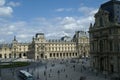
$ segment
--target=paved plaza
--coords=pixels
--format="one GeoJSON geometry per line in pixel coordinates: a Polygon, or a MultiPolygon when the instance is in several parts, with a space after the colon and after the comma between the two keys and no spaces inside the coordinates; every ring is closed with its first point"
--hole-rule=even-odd
{"type": "Polygon", "coordinates": [[[39,62],[37,62],[33,63],[29,66],[19,68],[3,69],[0,71],[2,72],[1,75],[1,77],[2,75],[1,80],[21,80],[18,76],[19,69],[20,71],[21,69],[27,71],[32,74],[35,80],[109,80],[108,77],[109,76],[106,76],[100,73],[96,74],[96,73],[90,70],[89,65],[89,61],[83,60],[82,60],[78,62],[78,60],[76,60],[76,62],[68,60],[52,60],[48,61],[49,60],[42,62],[37,61],[39,62]]]}

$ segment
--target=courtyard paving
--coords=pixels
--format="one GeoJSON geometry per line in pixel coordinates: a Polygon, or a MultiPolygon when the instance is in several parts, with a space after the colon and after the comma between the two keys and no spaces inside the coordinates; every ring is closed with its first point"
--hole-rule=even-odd
{"type": "Polygon", "coordinates": [[[38,62],[33,63],[29,66],[18,68],[2,69],[1,72],[1,80],[22,80],[18,77],[18,73],[20,69],[25,70],[32,74],[35,80],[109,80],[109,76],[106,77],[106,76],[100,73],[96,74],[96,73],[90,70],[89,61],[83,60],[82,60],[78,62],[77,63],[78,59],[76,62],[70,62],[70,60],[49,60],[48,62],[48,60],[43,62],[42,63],[38,61],[38,62]]]}

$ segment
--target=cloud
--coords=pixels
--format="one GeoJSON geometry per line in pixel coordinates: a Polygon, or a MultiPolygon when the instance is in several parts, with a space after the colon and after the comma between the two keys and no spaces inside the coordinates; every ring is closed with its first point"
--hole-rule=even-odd
{"type": "Polygon", "coordinates": [[[0,43],[2,43],[6,41],[4,39],[0,39],[0,43]]]}
{"type": "Polygon", "coordinates": [[[85,13],[87,13],[91,11],[92,9],[93,11],[93,8],[85,7],[87,6],[83,6],[79,8],[78,11],[85,13]]]}
{"type": "Polygon", "coordinates": [[[13,11],[14,10],[10,7],[0,7],[0,16],[3,17],[7,17],[12,15],[13,11]]]}
{"type": "Polygon", "coordinates": [[[54,11],[58,12],[62,12],[66,11],[67,12],[75,10],[72,8],[59,8],[54,11]]]}
{"type": "Polygon", "coordinates": [[[0,0],[0,17],[8,17],[12,15],[13,11],[12,7],[10,6],[6,6],[5,3],[6,3],[5,0],[0,0]]]}
{"type": "MultiPolygon", "coordinates": [[[[27,41],[31,41],[33,36],[35,36],[36,33],[44,33],[47,40],[48,39],[59,39],[64,36],[66,35],[72,37],[73,37],[74,33],[75,33],[75,31],[79,30],[83,30],[87,31],[89,27],[89,23],[94,21],[94,18],[90,17],[92,16],[86,17],[74,17],[68,16],[66,17],[61,17],[49,19],[46,18],[42,19],[44,18],[39,18],[31,20],[27,22],[28,21],[21,21],[15,22],[5,23],[8,25],[5,25],[1,28],[0,29],[0,34],[1,38],[5,36],[6,37],[5,40],[10,40],[10,39],[12,40],[14,35],[16,35],[16,36],[18,40],[19,41],[23,41],[21,42],[27,41]]],[[[1,26],[2,25],[1,23],[0,27],[1,26]]]]}
{"type": "Polygon", "coordinates": [[[77,23],[78,24],[76,19],[72,17],[67,17],[63,18],[63,20],[61,21],[61,25],[62,25],[64,29],[69,30],[74,30],[78,27],[77,23]]]}
{"type": "Polygon", "coordinates": [[[5,4],[5,0],[0,0],[0,6],[3,6],[5,4]]]}
{"type": "Polygon", "coordinates": [[[12,1],[7,4],[9,6],[15,7],[20,6],[20,3],[18,2],[14,2],[12,1]]]}
{"type": "Polygon", "coordinates": [[[22,39],[27,38],[31,37],[31,35],[29,34],[18,34],[17,37],[20,38],[24,38],[22,39]]]}
{"type": "Polygon", "coordinates": [[[69,36],[69,34],[63,31],[61,31],[57,33],[55,32],[46,34],[46,37],[52,37],[48,39],[56,39],[54,37],[58,38],[58,34],[59,36],[59,38],[64,36],[66,36],[64,35],[69,36]]]}
{"type": "Polygon", "coordinates": [[[78,9],[79,12],[84,13],[82,14],[89,16],[87,15],[92,15],[96,13],[98,10],[98,9],[85,6],[82,6],[79,8],[78,9]]]}
{"type": "Polygon", "coordinates": [[[58,8],[60,9],[56,9],[55,11],[60,12],[64,11],[64,8],[58,8]]]}
{"type": "MultiPolygon", "coordinates": [[[[5,41],[8,42],[12,41],[12,40],[15,34],[17,38],[17,40],[22,42],[27,41],[31,41],[33,36],[35,36],[36,33],[44,33],[46,38],[49,39],[55,39],[55,38],[59,39],[64,36],[66,35],[72,37],[75,33],[75,31],[79,30],[83,30],[88,31],[89,27],[89,24],[94,22],[94,13],[96,13],[97,9],[88,7],[83,6],[78,9],[79,10],[78,13],[84,13],[84,15],[82,16],[70,16],[60,17],[60,16],[53,18],[49,18],[39,17],[26,21],[15,21],[13,22],[8,20],[4,20],[0,18],[0,24],[1,28],[0,29],[0,33],[1,39],[7,40],[5,41]],[[89,13],[86,13],[88,9],[89,13]]],[[[57,10],[60,11],[65,11],[65,9],[61,10],[57,10]]],[[[0,40],[2,41],[4,41],[2,40],[0,40]]]]}
{"type": "Polygon", "coordinates": [[[89,15],[93,15],[92,16],[99,11],[97,10],[99,9],[94,9],[90,11],[89,15]]]}
{"type": "Polygon", "coordinates": [[[7,32],[8,35],[12,35],[13,33],[14,32],[9,32],[11,31],[7,32]]]}
{"type": "Polygon", "coordinates": [[[89,23],[93,22],[94,20],[94,18],[90,16],[86,16],[88,17],[65,17],[62,22],[64,24],[60,25],[64,27],[62,28],[67,31],[72,32],[78,30],[83,30],[87,31],[89,27],[89,23]]]}

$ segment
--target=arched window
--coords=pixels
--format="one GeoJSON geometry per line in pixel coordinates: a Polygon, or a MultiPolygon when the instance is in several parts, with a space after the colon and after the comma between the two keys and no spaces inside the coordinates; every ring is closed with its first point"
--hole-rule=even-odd
{"type": "Polygon", "coordinates": [[[43,52],[41,55],[41,58],[44,58],[43,52]]]}
{"type": "Polygon", "coordinates": [[[76,55],[77,57],[77,52],[76,55]]]}

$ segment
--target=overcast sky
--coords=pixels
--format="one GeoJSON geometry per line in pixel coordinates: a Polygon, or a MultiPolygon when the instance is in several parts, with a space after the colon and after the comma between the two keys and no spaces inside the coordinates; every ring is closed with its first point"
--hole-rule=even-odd
{"type": "Polygon", "coordinates": [[[13,39],[14,35],[17,37],[18,41],[23,42],[31,41],[33,36],[35,36],[36,33],[44,33],[46,38],[49,39],[58,39],[65,35],[67,36],[71,36],[72,37],[74,35],[75,31],[80,30],[88,31],[89,25],[89,24],[94,22],[94,15],[97,11],[101,4],[109,0],[0,0],[0,43],[7,42],[11,42],[13,39]]]}

